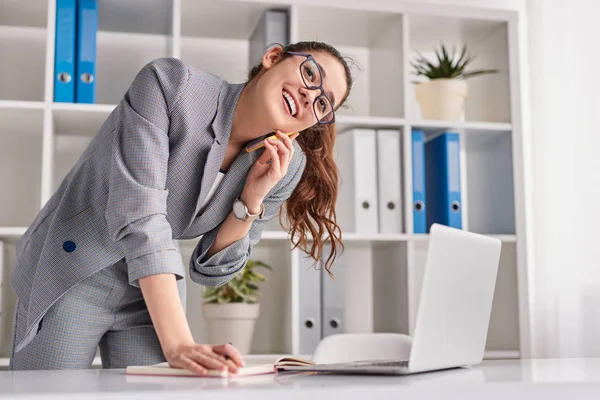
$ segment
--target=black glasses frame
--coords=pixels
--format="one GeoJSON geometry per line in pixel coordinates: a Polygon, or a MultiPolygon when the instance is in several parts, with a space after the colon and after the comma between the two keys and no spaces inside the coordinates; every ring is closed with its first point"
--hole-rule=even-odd
{"type": "Polygon", "coordinates": [[[334,106],[330,99],[326,95],[324,89],[322,85],[323,81],[323,77],[322,72],[317,62],[311,54],[302,53],[300,52],[286,51],[283,53],[291,55],[306,57],[306,59],[301,63],[299,67],[302,80],[306,88],[313,90],[320,90],[320,94],[315,98],[312,107],[318,124],[323,125],[327,125],[335,123],[335,117],[334,106]],[[305,81],[304,76],[302,69],[303,65],[309,60],[313,61],[319,71],[320,85],[310,85],[305,81]],[[315,105],[317,101],[320,97],[324,97],[331,105],[332,109],[332,120],[325,122],[321,122],[315,110],[315,105]]]}

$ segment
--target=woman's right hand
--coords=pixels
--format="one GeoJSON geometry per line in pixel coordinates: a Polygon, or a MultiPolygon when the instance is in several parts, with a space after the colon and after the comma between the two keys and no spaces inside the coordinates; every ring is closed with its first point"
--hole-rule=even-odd
{"type": "Polygon", "coordinates": [[[191,343],[179,346],[165,353],[169,366],[175,368],[185,369],[200,375],[206,375],[208,369],[225,370],[229,370],[230,373],[237,373],[239,367],[244,366],[244,360],[240,353],[230,344],[218,345],[212,345],[191,343]]]}

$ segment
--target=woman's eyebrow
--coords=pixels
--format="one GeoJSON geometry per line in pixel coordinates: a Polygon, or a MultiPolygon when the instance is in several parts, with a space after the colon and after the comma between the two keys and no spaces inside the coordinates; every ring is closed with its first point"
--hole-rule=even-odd
{"type": "MultiPolygon", "coordinates": [[[[317,62],[317,64],[321,72],[322,76],[322,82],[323,84],[323,80],[326,78],[327,74],[325,70],[322,65],[317,62]]],[[[335,97],[332,91],[330,91],[327,95],[333,106],[335,107],[335,97]]]]}

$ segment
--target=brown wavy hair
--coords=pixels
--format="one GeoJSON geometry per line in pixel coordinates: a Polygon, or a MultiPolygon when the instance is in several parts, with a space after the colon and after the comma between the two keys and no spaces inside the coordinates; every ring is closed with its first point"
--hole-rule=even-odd
{"type": "MultiPolygon", "coordinates": [[[[335,208],[338,191],[338,178],[339,172],[334,160],[333,151],[336,133],[334,124],[325,125],[315,125],[301,132],[296,140],[307,158],[306,165],[301,179],[286,203],[286,213],[294,248],[300,247],[315,260],[315,265],[321,258],[325,242],[330,241],[331,252],[323,265],[332,278],[331,267],[340,249],[343,251],[342,232],[336,221],[336,213],[335,208]]],[[[329,54],[338,60],[344,68],[347,86],[347,90],[340,102],[338,108],[343,105],[349,94],[352,86],[352,77],[350,69],[345,57],[341,55],[337,49],[323,42],[311,41],[307,42],[298,42],[282,47],[282,58],[288,57],[285,51],[302,52],[320,52],[329,54]]],[[[248,77],[249,81],[259,74],[263,65],[259,63],[251,69],[248,77]]],[[[279,218],[281,224],[284,228],[281,212],[279,218]]]]}

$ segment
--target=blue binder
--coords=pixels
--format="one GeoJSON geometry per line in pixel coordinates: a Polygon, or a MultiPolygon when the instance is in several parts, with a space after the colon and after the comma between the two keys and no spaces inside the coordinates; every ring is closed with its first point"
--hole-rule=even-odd
{"type": "Polygon", "coordinates": [[[456,133],[446,132],[429,141],[425,144],[426,172],[426,189],[428,194],[427,211],[427,227],[428,231],[433,223],[437,223],[462,230],[462,214],[460,168],[460,146],[459,135],[456,133]]]}
{"type": "Polygon", "coordinates": [[[72,103],[75,99],[75,79],[76,73],[75,69],[76,47],[76,0],[57,0],[56,5],[55,55],[54,60],[54,102],[65,102],[72,103]]]}
{"type": "Polygon", "coordinates": [[[422,234],[426,233],[426,217],[427,213],[426,206],[426,176],[425,165],[424,132],[419,130],[412,130],[412,170],[413,192],[413,230],[415,234],[422,234]]]}
{"type": "Polygon", "coordinates": [[[77,59],[76,68],[78,77],[75,88],[76,103],[95,103],[96,65],[96,39],[98,16],[98,8],[96,0],[78,0],[77,17],[77,59]]]}

